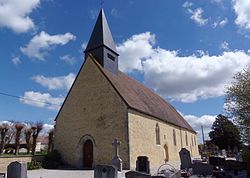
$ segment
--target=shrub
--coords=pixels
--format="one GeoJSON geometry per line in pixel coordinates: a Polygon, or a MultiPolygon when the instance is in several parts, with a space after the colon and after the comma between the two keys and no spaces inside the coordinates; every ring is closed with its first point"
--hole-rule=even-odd
{"type": "Polygon", "coordinates": [[[61,164],[62,163],[61,160],[61,156],[59,152],[57,150],[53,150],[53,151],[47,154],[44,158],[43,162],[42,167],[48,169],[54,169],[58,168],[61,164]]]}
{"type": "Polygon", "coordinates": [[[42,168],[42,163],[40,162],[34,161],[30,161],[32,162],[28,162],[27,165],[27,169],[30,170],[38,169],[42,168]]]}
{"type": "Polygon", "coordinates": [[[250,148],[244,148],[242,152],[242,155],[243,161],[247,163],[248,173],[250,176],[250,148]]]}

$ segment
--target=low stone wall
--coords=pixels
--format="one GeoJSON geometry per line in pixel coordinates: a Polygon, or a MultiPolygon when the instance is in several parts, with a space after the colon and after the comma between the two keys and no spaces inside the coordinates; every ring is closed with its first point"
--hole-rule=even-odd
{"type": "Polygon", "coordinates": [[[6,172],[7,170],[7,166],[12,162],[17,161],[24,162],[28,163],[26,162],[31,162],[33,160],[38,161],[42,161],[44,157],[45,156],[33,156],[27,155],[29,156],[23,155],[25,156],[0,156],[0,172],[6,172]]]}

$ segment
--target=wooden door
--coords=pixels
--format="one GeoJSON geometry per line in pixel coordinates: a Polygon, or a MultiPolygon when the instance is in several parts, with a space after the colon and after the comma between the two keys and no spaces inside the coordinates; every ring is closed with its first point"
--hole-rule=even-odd
{"type": "Polygon", "coordinates": [[[87,142],[86,140],[83,146],[83,168],[86,169],[92,169],[93,159],[93,144],[91,140],[87,140],[87,142]]]}

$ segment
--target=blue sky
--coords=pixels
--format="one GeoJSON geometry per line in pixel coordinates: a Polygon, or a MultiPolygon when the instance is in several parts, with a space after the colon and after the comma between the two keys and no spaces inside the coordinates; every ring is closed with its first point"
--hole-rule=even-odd
{"type": "MultiPolygon", "coordinates": [[[[228,0],[188,1],[178,0],[172,1],[160,0],[156,1],[148,0],[126,1],[122,0],[104,1],[103,7],[120,55],[119,62],[120,70],[143,83],[169,101],[190,123],[198,133],[200,139],[200,128],[203,124],[207,134],[215,116],[223,112],[225,86],[230,85],[233,75],[244,68],[250,61],[249,43],[250,39],[250,2],[243,0],[228,0]]],[[[101,6],[99,0],[74,1],[54,0],[0,0],[0,78],[1,84],[0,93],[0,120],[31,121],[42,121],[51,125],[74,79],[84,60],[82,52],[87,44],[101,6]],[[7,97],[3,94],[13,95],[7,97]]]]}

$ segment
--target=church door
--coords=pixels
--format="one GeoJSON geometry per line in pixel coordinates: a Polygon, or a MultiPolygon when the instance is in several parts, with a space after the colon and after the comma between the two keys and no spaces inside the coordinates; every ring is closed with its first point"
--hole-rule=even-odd
{"type": "Polygon", "coordinates": [[[93,159],[93,144],[91,140],[87,140],[87,142],[86,140],[83,146],[83,168],[86,169],[92,169],[93,159]]]}

